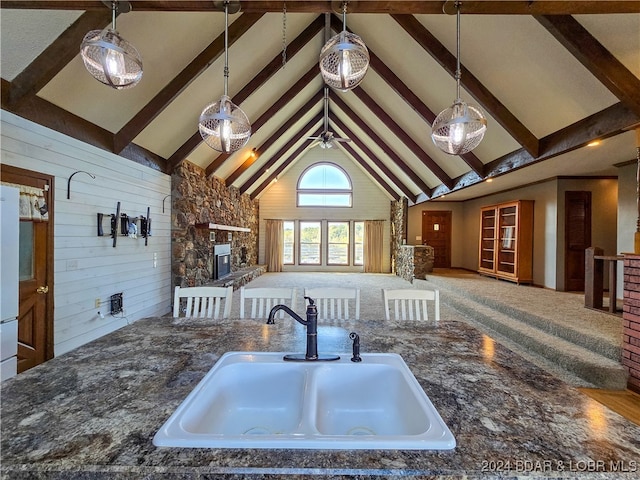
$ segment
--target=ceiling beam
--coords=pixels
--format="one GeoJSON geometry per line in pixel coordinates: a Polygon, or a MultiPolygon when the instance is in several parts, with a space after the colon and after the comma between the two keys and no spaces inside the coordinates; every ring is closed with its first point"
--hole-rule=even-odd
{"type": "MultiPolygon", "coordinates": [[[[274,117],[285,105],[299,94],[319,73],[319,68],[317,64],[314,64],[295,84],[257,119],[251,125],[253,134],[261,128],[266,122],[274,117]]],[[[206,175],[210,177],[231,155],[221,153],[206,169],[206,175]]],[[[200,141],[202,139],[199,132],[193,135],[200,137],[200,141]]]]}
{"type": "MultiPolygon", "coordinates": [[[[244,87],[233,97],[233,101],[236,105],[240,105],[253,93],[270,78],[282,68],[282,55],[279,53],[257,74],[253,77],[251,81],[244,87]]],[[[318,16],[315,20],[308,25],[306,29],[287,46],[287,55],[289,61],[292,58],[309,42],[322,30],[324,23],[322,16],[318,16]]],[[[207,176],[212,175],[233,153],[229,154],[221,153],[206,169],[207,176]]],[[[252,125],[252,134],[259,128],[255,122],[252,125]]]]}
{"type": "Polygon", "coordinates": [[[550,33],[604,85],[621,101],[635,112],[640,115],[640,80],[630,71],[576,20],[571,16],[535,16],[536,20],[546,28],[550,33]]]}
{"type": "MultiPolygon", "coordinates": [[[[511,15],[554,15],[632,13],[640,13],[640,1],[628,0],[570,1],[559,0],[547,1],[515,0],[511,1],[497,0],[465,0],[461,7],[461,12],[467,14],[511,15]]],[[[350,4],[348,8],[348,13],[413,14],[443,14],[443,0],[359,0],[350,4]]],[[[2,0],[0,7],[10,9],[85,10],[97,10],[106,8],[101,0],[2,0]]],[[[130,0],[134,11],[171,11],[182,12],[205,11],[219,11],[212,0],[130,0]]],[[[287,0],[286,5],[287,12],[322,13],[332,12],[340,13],[340,3],[332,0],[287,0]]],[[[283,6],[282,0],[240,0],[242,12],[282,12],[283,6]]]]}
{"type": "MultiPolygon", "coordinates": [[[[424,103],[369,47],[370,65],[382,78],[417,114],[421,116],[430,127],[437,116],[424,103]]],[[[484,170],[484,165],[474,153],[470,152],[459,156],[466,162],[468,166],[482,177],[484,170]]],[[[332,15],[332,28],[337,31],[341,31],[343,28],[342,21],[332,15]]]]}
{"type": "MultiPolygon", "coordinates": [[[[340,146],[347,151],[355,161],[359,163],[361,166],[374,180],[377,183],[396,201],[400,200],[401,196],[366,162],[355,150],[351,145],[343,143],[340,146]]],[[[415,203],[417,196],[412,194],[409,198],[415,203]]]]}
{"type": "MultiPolygon", "coordinates": [[[[407,165],[397,153],[380,137],[374,132],[372,128],[353,111],[344,101],[339,95],[331,94],[331,99],[346,115],[351,120],[373,140],[374,144],[383,150],[386,155],[400,168],[421,191],[428,195],[430,195],[432,189],[424,182],[420,176],[416,173],[414,169],[407,165]]],[[[381,162],[374,157],[372,159],[379,168],[381,162]]]]}
{"type": "Polygon", "coordinates": [[[439,180],[450,188],[453,188],[454,182],[439,165],[414,141],[412,137],[403,130],[384,109],[377,104],[359,85],[356,89],[351,90],[369,109],[375,115],[390,129],[392,133],[400,139],[405,145],[439,180]]]}
{"type": "Polygon", "coordinates": [[[257,151],[255,156],[251,156],[240,166],[225,179],[225,185],[230,185],[244,173],[250,166],[254,164],[260,155],[267,150],[289,130],[293,126],[300,120],[319,102],[323,99],[323,92],[319,91],[308,101],[293,115],[275,132],[264,142],[258,147],[253,150],[257,151]]]}
{"type": "MultiPolygon", "coordinates": [[[[538,139],[471,73],[461,64],[461,84],[504,129],[533,156],[538,156],[538,139]]],[[[392,15],[393,19],[428,53],[455,79],[457,65],[457,58],[412,15],[392,15]]]]}
{"type": "MultiPolygon", "coordinates": [[[[224,31],[201,52],[149,102],[114,135],[114,152],[119,153],[139,134],[178,96],[201,74],[208,69],[215,60],[223,54],[225,46],[225,36],[224,31]]],[[[243,14],[229,26],[229,45],[232,45],[258,21],[264,15],[260,14],[243,14]]]]}
{"type": "MultiPolygon", "coordinates": [[[[10,95],[11,85],[7,80],[1,78],[2,101],[1,108],[43,126],[111,153],[111,146],[113,137],[112,133],[41,98],[36,95],[26,97],[17,104],[10,104],[6,101],[10,95]]],[[[131,144],[119,156],[161,172],[167,173],[167,160],[135,144],[131,144]]]]}
{"type": "MultiPolygon", "coordinates": [[[[390,181],[405,194],[414,204],[417,198],[417,196],[387,167],[376,156],[370,148],[341,121],[338,119],[334,118],[333,121],[335,125],[360,148],[370,161],[374,163],[390,181]]],[[[351,153],[354,158],[359,157],[351,145],[343,144],[342,146],[351,153]]],[[[359,162],[370,174],[375,171],[371,168],[366,168],[367,162],[359,162]]],[[[376,180],[384,186],[384,183],[379,175],[376,175],[376,180]]]]}
{"type": "MultiPolygon", "coordinates": [[[[620,102],[540,139],[542,153],[536,159],[523,149],[512,152],[487,164],[487,176],[494,177],[509,173],[514,170],[526,167],[572,151],[585,146],[593,140],[602,140],[626,132],[632,126],[640,123],[640,117],[628,107],[620,102]]],[[[473,185],[482,181],[466,174],[456,179],[456,187],[452,190],[459,190],[473,185]]],[[[452,191],[443,185],[434,188],[434,198],[452,191]]]]}
{"type": "Polygon", "coordinates": [[[313,118],[297,132],[292,135],[289,141],[264,163],[259,166],[261,170],[255,173],[246,181],[242,185],[239,189],[241,194],[244,194],[249,189],[261,178],[265,171],[269,169],[278,161],[282,158],[284,154],[300,140],[300,134],[308,131],[317,123],[322,120],[322,115],[320,114],[313,118]]]}
{"type": "Polygon", "coordinates": [[[11,93],[8,102],[15,105],[28,97],[34,96],[68,64],[78,53],[83,38],[90,30],[102,29],[111,23],[111,14],[108,9],[101,11],[85,12],[55,40],[34,60],[19,74],[11,82],[11,93]]]}

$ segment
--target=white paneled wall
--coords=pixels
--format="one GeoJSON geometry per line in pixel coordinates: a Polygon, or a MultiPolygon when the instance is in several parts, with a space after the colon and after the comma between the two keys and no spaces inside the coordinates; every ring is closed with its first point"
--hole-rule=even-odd
{"type": "MultiPolygon", "coordinates": [[[[342,151],[336,148],[332,149],[311,148],[293,165],[280,176],[277,182],[271,185],[259,198],[260,223],[259,228],[259,263],[265,263],[265,219],[302,220],[385,220],[384,235],[383,270],[390,273],[390,207],[391,197],[368,177],[361,167],[348,158],[342,151]],[[343,168],[351,178],[353,189],[353,204],[351,208],[296,207],[296,189],[298,179],[302,172],[311,165],[323,161],[331,162],[343,168]]],[[[310,266],[301,266],[285,265],[285,271],[305,270],[310,271],[362,271],[362,267],[310,266]]]]}
{"type": "Polygon", "coordinates": [[[166,199],[163,213],[163,199],[172,192],[170,176],[79,141],[6,112],[1,111],[1,163],[55,176],[54,229],[54,335],[55,355],[59,355],[141,318],[169,313],[171,300],[170,198],[166,199]],[[105,237],[97,237],[97,213],[116,213],[117,201],[121,201],[121,212],[133,217],[147,214],[147,207],[151,208],[152,234],[146,247],[142,238],[118,237],[116,249],[112,247],[109,215],[105,215],[103,225],[105,237]],[[110,315],[109,296],[123,292],[124,314],[110,315]],[[79,170],[89,172],[97,178],[78,172],[71,181],[71,198],[67,200],[67,184],[69,176],[79,170]],[[103,303],[96,308],[97,298],[103,303]],[[105,315],[104,319],[97,315],[99,311],[105,315]]]}

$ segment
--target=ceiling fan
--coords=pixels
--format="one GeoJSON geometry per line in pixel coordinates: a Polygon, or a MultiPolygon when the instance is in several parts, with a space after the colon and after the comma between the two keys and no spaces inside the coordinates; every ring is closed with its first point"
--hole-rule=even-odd
{"type": "Polygon", "coordinates": [[[309,140],[314,140],[311,144],[309,148],[312,148],[318,145],[324,149],[332,148],[336,143],[345,142],[350,142],[352,139],[336,137],[333,132],[329,131],[329,87],[325,86],[324,89],[324,128],[322,133],[315,137],[308,137],[309,140]]]}

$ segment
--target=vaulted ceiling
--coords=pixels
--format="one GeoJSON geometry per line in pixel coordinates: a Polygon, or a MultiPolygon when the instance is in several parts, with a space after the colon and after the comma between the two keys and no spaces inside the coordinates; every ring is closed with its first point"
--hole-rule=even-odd
{"type": "MultiPolygon", "coordinates": [[[[640,124],[640,1],[464,1],[462,5],[461,46],[463,100],[479,105],[488,117],[488,129],[483,141],[473,152],[460,157],[444,154],[432,144],[430,125],[438,113],[452,104],[455,98],[456,28],[453,1],[351,1],[348,6],[347,27],[366,41],[372,64],[361,86],[347,93],[331,91],[329,105],[330,130],[353,141],[338,146],[393,198],[407,197],[411,204],[432,199],[462,200],[559,176],[617,175],[616,165],[636,158],[636,129],[640,124]],[[597,147],[586,147],[593,139],[602,141],[597,147]]],[[[131,0],[132,12],[118,16],[117,29],[143,55],[144,78],[134,89],[115,91],[89,76],[79,56],[79,46],[86,32],[110,25],[111,13],[99,0],[4,0],[0,3],[2,108],[122,156],[169,173],[185,158],[255,198],[312,146],[308,138],[322,131],[323,87],[317,60],[326,35],[342,30],[340,1],[240,1],[240,12],[229,16],[229,94],[253,123],[249,145],[232,155],[219,154],[203,143],[196,124],[203,107],[223,94],[224,14],[212,0],[131,0]]]]}

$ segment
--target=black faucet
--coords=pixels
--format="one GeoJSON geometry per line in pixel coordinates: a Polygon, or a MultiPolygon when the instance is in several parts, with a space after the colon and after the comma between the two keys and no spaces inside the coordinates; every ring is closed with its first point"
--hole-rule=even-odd
{"type": "Polygon", "coordinates": [[[274,318],[278,311],[283,310],[298,322],[306,327],[307,331],[306,335],[307,337],[306,354],[287,354],[282,358],[287,361],[331,361],[341,359],[336,355],[318,355],[317,346],[317,308],[312,298],[304,296],[309,302],[306,311],[306,320],[303,319],[287,306],[282,304],[277,305],[272,308],[268,316],[267,324],[275,324],[274,318]]]}

